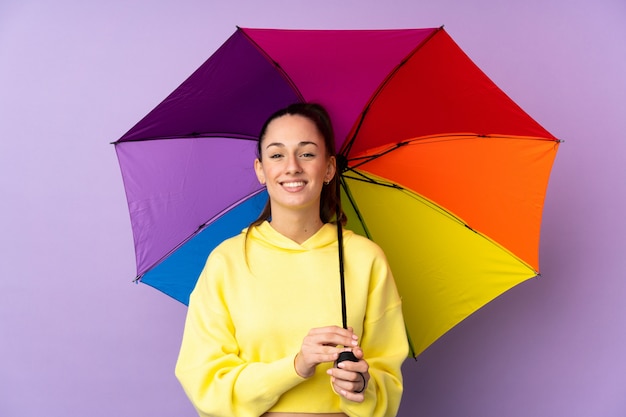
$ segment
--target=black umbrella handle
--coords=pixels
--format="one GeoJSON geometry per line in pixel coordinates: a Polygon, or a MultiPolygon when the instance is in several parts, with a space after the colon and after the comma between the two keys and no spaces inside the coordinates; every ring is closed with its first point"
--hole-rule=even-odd
{"type": "Polygon", "coordinates": [[[340,154],[336,156],[337,160],[336,179],[336,214],[335,212],[337,230],[338,252],[341,297],[342,311],[342,324],[344,329],[347,329],[346,297],[345,286],[344,261],[343,233],[342,229],[341,206],[341,174],[345,168],[347,161],[343,155],[340,154]]]}
{"type": "MultiPolygon", "coordinates": [[[[342,311],[342,324],[344,329],[347,329],[347,317],[346,298],[345,283],[344,264],[343,241],[342,225],[340,215],[341,212],[340,207],[340,181],[338,178],[337,185],[337,208],[336,212],[337,224],[337,230],[339,265],[341,297],[342,311]]],[[[352,351],[347,351],[345,352],[341,352],[336,362],[338,364],[346,360],[354,362],[358,362],[358,360],[352,351]]]]}
{"type": "Polygon", "coordinates": [[[342,325],[344,329],[347,329],[347,319],[346,296],[345,284],[344,263],[343,242],[343,238],[342,227],[341,222],[339,218],[339,210],[337,213],[338,221],[337,219],[338,247],[339,264],[340,286],[341,301],[342,311],[342,325]]]}
{"type": "Polygon", "coordinates": [[[352,351],[344,351],[346,352],[341,352],[337,360],[336,361],[336,365],[344,361],[358,362],[359,361],[352,351]]]}

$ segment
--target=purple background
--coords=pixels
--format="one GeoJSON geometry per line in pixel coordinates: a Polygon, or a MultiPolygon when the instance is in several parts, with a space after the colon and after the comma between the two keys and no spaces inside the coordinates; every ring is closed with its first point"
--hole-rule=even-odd
{"type": "Polygon", "coordinates": [[[543,276],[512,289],[447,334],[414,362],[406,362],[406,389],[401,416],[620,416],[626,415],[626,168],[626,3],[622,0],[499,1],[333,0],[312,2],[279,0],[222,1],[196,0],[158,1],[2,0],[0,7],[0,379],[0,416],[191,416],[195,415],[173,374],[185,313],[184,306],[144,285],[132,285],[135,269],[128,212],[114,149],[111,144],[197,68],[238,26],[304,28],[393,28],[446,26],[447,31],[486,73],[523,108],[564,142],[556,159],[545,207],[540,256],[543,276]]]}

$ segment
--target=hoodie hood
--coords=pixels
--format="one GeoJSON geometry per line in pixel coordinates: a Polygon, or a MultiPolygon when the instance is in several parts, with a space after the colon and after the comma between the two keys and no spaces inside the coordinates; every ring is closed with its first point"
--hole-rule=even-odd
{"type": "MultiPolygon", "coordinates": [[[[301,244],[298,243],[276,231],[266,220],[261,225],[251,228],[248,237],[263,244],[276,247],[285,250],[301,252],[332,246],[337,246],[337,229],[334,224],[326,223],[312,236],[301,244]]],[[[343,229],[344,241],[351,232],[343,229]]],[[[246,233],[246,229],[241,233],[246,233]]]]}

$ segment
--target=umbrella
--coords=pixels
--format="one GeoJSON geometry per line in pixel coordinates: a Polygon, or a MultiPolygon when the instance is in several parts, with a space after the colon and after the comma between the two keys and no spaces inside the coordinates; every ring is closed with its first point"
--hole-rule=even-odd
{"type": "Polygon", "coordinates": [[[415,356],[472,313],[508,289],[539,274],[538,251],[542,209],[549,175],[560,142],[501,91],[468,57],[442,28],[381,30],[288,30],[240,28],[172,93],[115,143],[127,196],[136,251],[137,280],[154,287],[186,304],[209,252],[224,239],[238,233],[256,218],[268,197],[254,176],[255,141],[263,121],[275,110],[294,102],[308,101],[322,103],[331,114],[340,151],[342,203],[349,219],[347,227],[376,241],[387,254],[403,303],[407,330],[415,356]]]}

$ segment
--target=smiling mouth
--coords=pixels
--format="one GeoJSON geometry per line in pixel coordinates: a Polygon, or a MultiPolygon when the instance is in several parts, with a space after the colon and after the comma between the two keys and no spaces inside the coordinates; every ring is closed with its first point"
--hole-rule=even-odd
{"type": "Polygon", "coordinates": [[[303,181],[291,181],[289,182],[283,182],[281,185],[284,187],[288,188],[292,188],[303,187],[306,183],[303,181]]]}

